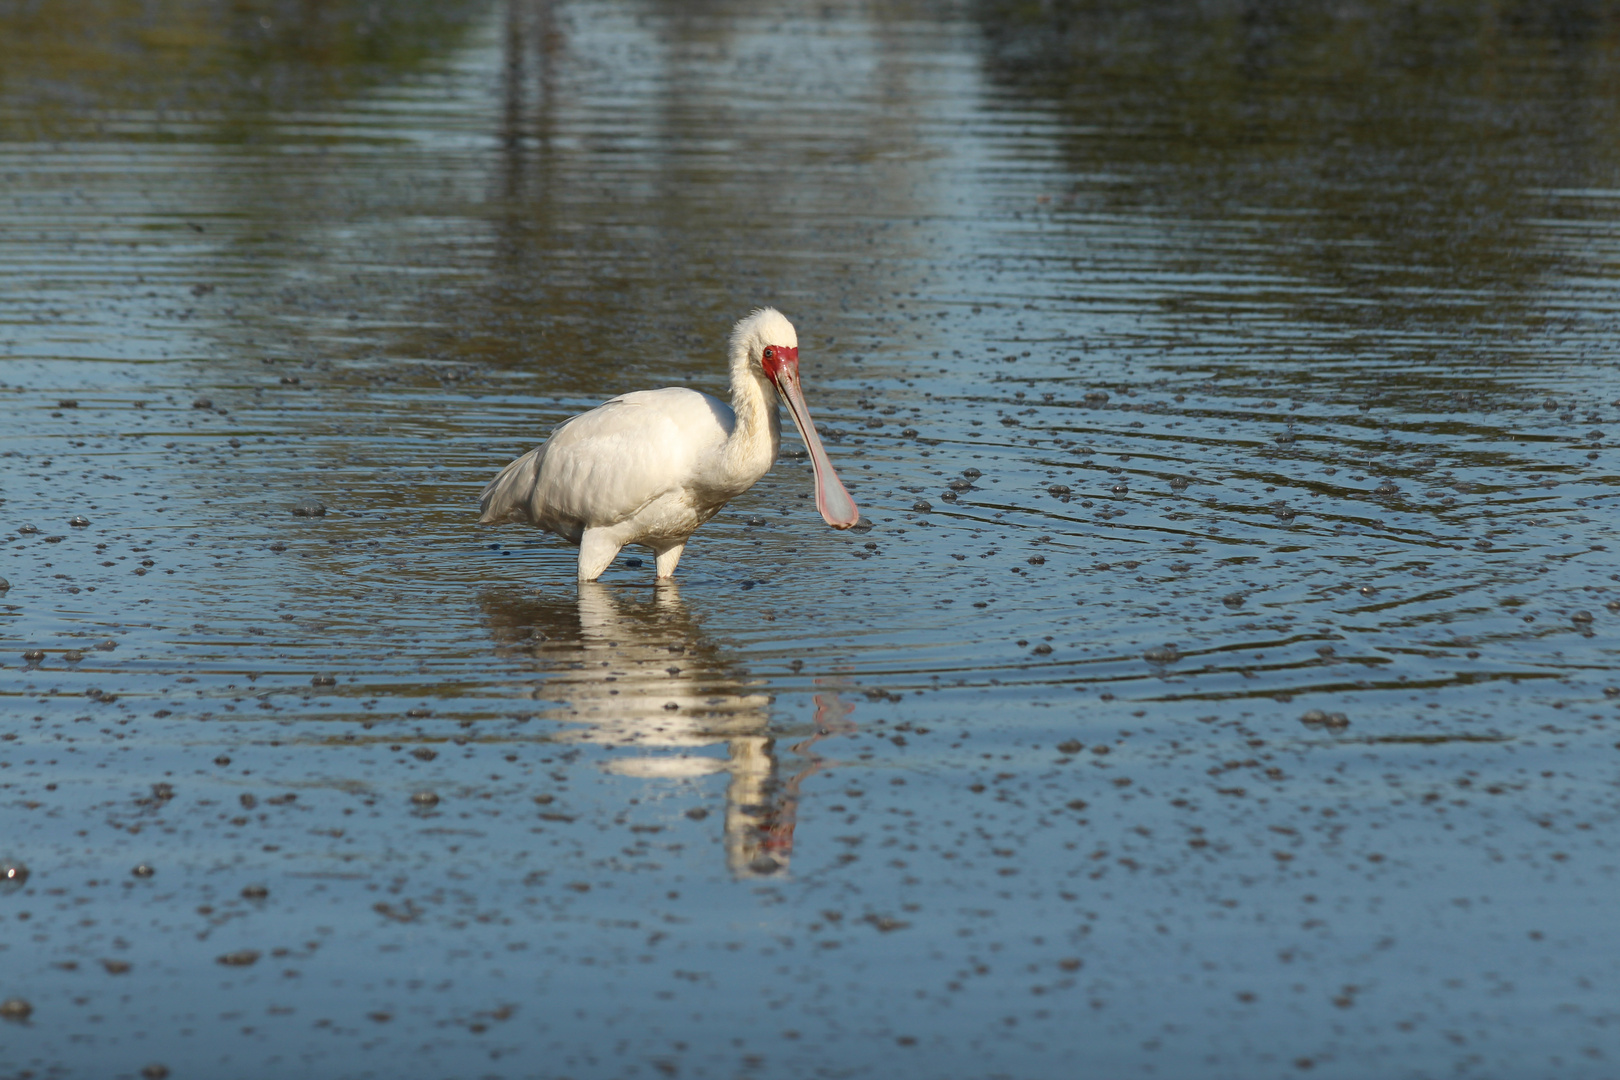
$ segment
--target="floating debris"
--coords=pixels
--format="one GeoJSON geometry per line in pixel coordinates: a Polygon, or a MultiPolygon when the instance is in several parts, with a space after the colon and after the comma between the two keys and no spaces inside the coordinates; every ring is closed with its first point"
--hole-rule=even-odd
{"type": "Polygon", "coordinates": [[[1319,709],[1310,709],[1300,717],[1300,722],[1308,727],[1319,728],[1332,732],[1344,731],[1349,725],[1349,721],[1343,712],[1329,712],[1319,709]]]}
{"type": "Polygon", "coordinates": [[[30,876],[30,872],[26,865],[20,862],[7,859],[0,861],[0,894],[14,893],[24,887],[30,876]]]}

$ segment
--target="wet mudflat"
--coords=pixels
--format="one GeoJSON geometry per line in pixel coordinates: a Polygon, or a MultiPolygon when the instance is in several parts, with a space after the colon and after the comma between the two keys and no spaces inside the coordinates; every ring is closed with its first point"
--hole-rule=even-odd
{"type": "Polygon", "coordinates": [[[1620,934],[1613,919],[1620,770],[1616,476],[1620,243],[1620,23],[1600,8],[1346,6],[1329,17],[1240,6],[1043,13],[1022,7],[338,3],[324,6],[0,5],[0,862],[0,1077],[1170,1076],[1612,1076],[1619,1051],[1620,934]],[[563,418],[622,390],[680,384],[720,392],[729,323],[764,302],[797,322],[809,401],[869,528],[840,535],[820,524],[801,447],[692,540],[675,586],[653,587],[650,553],[627,551],[596,587],[575,586],[572,549],[522,529],[475,526],[481,484],[563,418]]]}

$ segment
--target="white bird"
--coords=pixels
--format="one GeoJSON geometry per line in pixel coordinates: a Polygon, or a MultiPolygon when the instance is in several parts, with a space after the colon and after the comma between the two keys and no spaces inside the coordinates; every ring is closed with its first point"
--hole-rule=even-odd
{"type": "Polygon", "coordinates": [[[731,405],[693,389],[669,388],[624,394],[558,425],[544,443],[510,463],[481,493],[481,524],[524,521],[579,546],[578,577],[584,582],[597,580],[624,546],[638,544],[653,549],[659,579],[672,577],[688,538],[733,498],[748,490],[773,466],[781,443],[778,399],[784,399],[807,448],[815,475],[817,507],[827,524],[842,530],[856,525],[860,515],[826,455],[803,398],[799,380],[797,335],[791,323],[775,309],[761,308],[735,324],[730,340],[731,405]]]}

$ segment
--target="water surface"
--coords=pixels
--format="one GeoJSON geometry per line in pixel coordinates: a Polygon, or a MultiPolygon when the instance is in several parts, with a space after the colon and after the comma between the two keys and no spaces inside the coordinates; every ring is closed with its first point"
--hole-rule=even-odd
{"type": "Polygon", "coordinates": [[[1620,24],[1604,9],[1367,5],[1315,16],[1250,5],[1045,11],[1014,5],[409,4],[0,6],[0,634],[0,854],[29,873],[0,892],[0,1001],[0,1076],[1268,1076],[1611,1075],[1620,963],[1611,909],[1616,876],[1615,474],[1620,24]],[[596,587],[576,587],[571,548],[523,529],[476,526],[480,486],[560,420],[623,390],[681,384],[721,393],[730,322],[769,302],[799,326],[809,400],[869,528],[838,534],[820,523],[801,447],[692,540],[675,586],[653,586],[651,553],[627,551],[596,587]]]}

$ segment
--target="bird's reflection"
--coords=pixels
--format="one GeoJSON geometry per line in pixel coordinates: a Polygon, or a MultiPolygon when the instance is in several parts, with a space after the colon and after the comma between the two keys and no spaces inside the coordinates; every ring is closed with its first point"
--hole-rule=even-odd
{"type": "Polygon", "coordinates": [[[531,657],[547,677],[530,692],[535,699],[557,703],[537,715],[564,723],[557,741],[589,742],[631,752],[614,756],[605,767],[616,774],[654,779],[693,778],[720,772],[729,773],[723,831],[728,866],[739,875],[755,877],[785,874],[791,857],[800,784],[825,766],[814,746],[824,738],[854,728],[843,716],[850,710],[832,693],[817,695],[816,732],[790,749],[809,763],[785,779],[769,723],[771,698],[762,681],[745,675],[702,630],[672,582],[659,582],[650,599],[638,600],[598,582],[581,582],[577,598],[491,590],[479,598],[500,655],[531,657]],[[725,758],[701,751],[718,744],[725,746],[725,758]]]}

